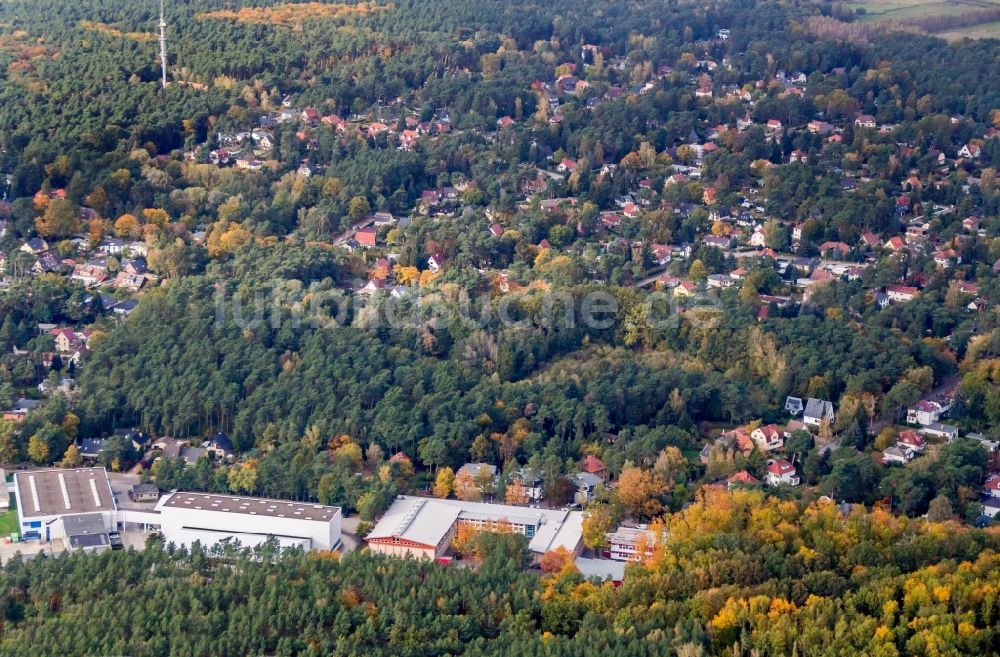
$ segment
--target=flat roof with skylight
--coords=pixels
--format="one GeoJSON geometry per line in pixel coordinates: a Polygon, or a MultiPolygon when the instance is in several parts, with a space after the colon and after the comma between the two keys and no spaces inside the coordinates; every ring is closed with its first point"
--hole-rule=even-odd
{"type": "Polygon", "coordinates": [[[60,516],[73,514],[115,511],[115,504],[113,495],[106,472],[103,468],[82,468],[78,469],[55,469],[19,472],[14,475],[21,518],[60,516]]]}
{"type": "Polygon", "coordinates": [[[261,498],[190,492],[176,492],[160,503],[162,507],[186,508],[191,509],[280,518],[286,518],[322,522],[327,522],[340,512],[339,507],[261,498]]]}

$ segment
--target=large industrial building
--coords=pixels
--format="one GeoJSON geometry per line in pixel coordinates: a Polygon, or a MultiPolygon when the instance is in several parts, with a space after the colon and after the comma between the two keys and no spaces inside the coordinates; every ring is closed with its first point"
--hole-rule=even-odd
{"type": "Polygon", "coordinates": [[[21,533],[24,540],[62,541],[69,547],[95,547],[99,544],[104,545],[99,526],[104,526],[104,534],[115,527],[117,520],[117,509],[109,479],[104,468],[81,468],[77,469],[53,469],[18,472],[14,475],[14,488],[21,533]]]}
{"type": "Polygon", "coordinates": [[[23,540],[60,541],[69,549],[97,551],[111,547],[108,532],[117,529],[119,523],[134,523],[148,529],[158,528],[168,542],[189,547],[197,541],[209,548],[227,539],[238,541],[243,547],[254,547],[274,537],[282,547],[301,547],[306,550],[329,550],[339,548],[341,539],[341,508],[323,505],[262,498],[190,492],[174,492],[160,498],[154,509],[118,508],[107,473],[104,468],[80,468],[76,469],[53,469],[19,472],[14,476],[14,491],[20,522],[20,533],[23,540]]]}
{"type": "Polygon", "coordinates": [[[536,557],[562,546],[574,554],[580,553],[582,538],[582,513],[575,511],[554,510],[453,500],[399,496],[366,538],[370,551],[396,556],[413,556],[418,558],[437,559],[446,554],[459,527],[464,524],[480,528],[487,528],[498,523],[509,524],[513,530],[529,538],[529,549],[536,557]]]}
{"type": "Polygon", "coordinates": [[[123,521],[158,527],[167,542],[189,547],[197,541],[209,548],[227,539],[239,541],[242,547],[254,547],[274,537],[282,547],[301,547],[306,550],[329,550],[339,548],[341,537],[341,508],[316,504],[262,498],[191,492],[174,492],[160,499],[153,511],[124,511],[123,521]]]}

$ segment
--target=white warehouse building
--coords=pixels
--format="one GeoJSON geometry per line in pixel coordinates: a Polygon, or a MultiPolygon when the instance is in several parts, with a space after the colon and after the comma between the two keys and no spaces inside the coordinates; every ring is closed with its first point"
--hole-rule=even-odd
{"type": "Polygon", "coordinates": [[[301,547],[306,550],[331,550],[340,547],[342,514],[340,507],[272,499],[192,492],[173,492],[159,500],[154,511],[124,511],[123,521],[158,526],[167,542],[189,547],[197,541],[208,549],[226,539],[237,540],[243,547],[255,547],[274,536],[282,547],[301,547]]]}
{"type": "Polygon", "coordinates": [[[59,540],[70,546],[77,544],[75,531],[79,528],[80,536],[100,534],[98,525],[103,524],[105,532],[114,529],[117,521],[117,507],[105,468],[80,468],[75,469],[48,469],[18,472],[14,476],[14,491],[20,525],[20,533],[23,539],[49,542],[59,540]]]}

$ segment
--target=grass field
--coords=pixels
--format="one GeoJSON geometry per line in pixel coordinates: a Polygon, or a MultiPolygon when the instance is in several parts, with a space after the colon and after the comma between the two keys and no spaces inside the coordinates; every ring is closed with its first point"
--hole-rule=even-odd
{"type": "MultiPolygon", "coordinates": [[[[858,0],[847,2],[848,6],[855,10],[862,8],[866,12],[857,19],[861,22],[875,22],[885,20],[899,20],[937,16],[949,16],[978,11],[1000,8],[1000,0],[858,0]]],[[[940,33],[939,36],[951,40],[963,38],[1000,38],[1000,21],[964,27],[940,33]]]]}
{"type": "Polygon", "coordinates": [[[989,38],[996,38],[1000,39],[1000,21],[997,21],[973,26],[969,26],[952,31],[941,32],[936,35],[951,41],[966,38],[978,39],[989,38]]]}
{"type": "Polygon", "coordinates": [[[858,19],[862,21],[874,21],[888,19],[894,19],[917,18],[931,16],[955,15],[973,11],[1000,7],[1000,0],[863,0],[847,2],[848,6],[853,9],[864,8],[866,13],[858,19]]]}
{"type": "Polygon", "coordinates": [[[8,511],[0,515],[0,537],[6,537],[13,533],[19,532],[19,522],[13,495],[10,495],[10,507],[8,511]]]}

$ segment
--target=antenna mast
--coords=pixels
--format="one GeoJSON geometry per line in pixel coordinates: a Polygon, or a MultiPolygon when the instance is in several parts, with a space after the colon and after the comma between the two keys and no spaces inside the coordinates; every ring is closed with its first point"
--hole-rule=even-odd
{"type": "Polygon", "coordinates": [[[166,39],[166,24],[164,16],[164,9],[163,0],[160,0],[159,40],[160,48],[160,57],[162,77],[162,87],[165,89],[167,85],[167,62],[166,39]]]}

